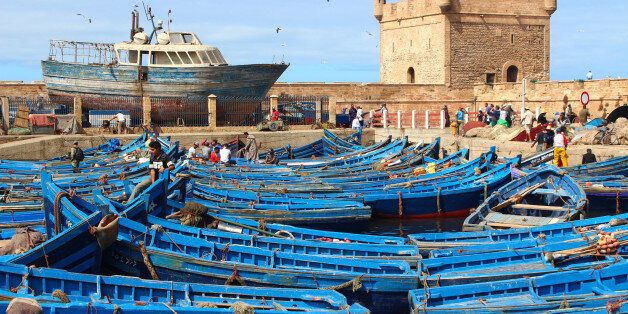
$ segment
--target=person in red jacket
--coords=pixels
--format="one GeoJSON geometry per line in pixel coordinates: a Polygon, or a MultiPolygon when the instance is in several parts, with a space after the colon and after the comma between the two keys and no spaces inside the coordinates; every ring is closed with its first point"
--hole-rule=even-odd
{"type": "Polygon", "coordinates": [[[271,117],[271,121],[278,121],[280,117],[280,114],[278,110],[276,109],[278,108],[273,108],[272,110],[271,117]]]}
{"type": "Polygon", "coordinates": [[[219,162],[220,162],[219,154],[219,150],[220,150],[218,146],[215,146],[213,150],[210,155],[210,162],[214,163],[215,164],[219,162]]]}

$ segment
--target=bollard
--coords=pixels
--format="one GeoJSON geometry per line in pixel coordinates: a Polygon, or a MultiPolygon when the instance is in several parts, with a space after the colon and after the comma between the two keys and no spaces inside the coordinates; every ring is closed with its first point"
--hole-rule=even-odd
{"type": "Polygon", "coordinates": [[[387,114],[383,114],[382,117],[382,124],[383,128],[387,128],[388,127],[387,122],[389,121],[387,121],[388,119],[387,114]]]}
{"type": "Polygon", "coordinates": [[[411,113],[412,114],[411,121],[411,125],[412,129],[416,129],[416,110],[412,110],[411,113]]]}
{"type": "Polygon", "coordinates": [[[429,110],[426,110],[425,113],[424,122],[425,124],[425,129],[429,129],[430,125],[429,127],[429,114],[430,114],[429,110]]]}
{"type": "Polygon", "coordinates": [[[217,126],[217,96],[213,94],[212,94],[208,96],[208,125],[211,129],[215,129],[217,126]]]}

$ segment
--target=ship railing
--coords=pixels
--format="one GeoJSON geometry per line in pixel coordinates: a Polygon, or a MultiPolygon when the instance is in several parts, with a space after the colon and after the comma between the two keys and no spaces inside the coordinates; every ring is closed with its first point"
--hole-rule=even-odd
{"type": "Polygon", "coordinates": [[[105,65],[113,65],[117,63],[117,58],[113,44],[107,43],[81,42],[76,41],[54,40],[50,40],[50,47],[49,60],[66,63],[105,65]]]}

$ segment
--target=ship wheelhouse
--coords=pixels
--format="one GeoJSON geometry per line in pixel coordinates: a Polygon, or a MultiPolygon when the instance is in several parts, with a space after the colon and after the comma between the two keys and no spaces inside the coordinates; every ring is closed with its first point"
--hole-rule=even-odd
{"type": "Polygon", "coordinates": [[[142,44],[137,41],[114,44],[114,48],[119,65],[130,65],[152,67],[200,67],[223,66],[228,65],[221,52],[216,47],[203,45],[195,34],[189,33],[172,32],[170,33],[160,33],[157,40],[157,44],[142,44]]]}

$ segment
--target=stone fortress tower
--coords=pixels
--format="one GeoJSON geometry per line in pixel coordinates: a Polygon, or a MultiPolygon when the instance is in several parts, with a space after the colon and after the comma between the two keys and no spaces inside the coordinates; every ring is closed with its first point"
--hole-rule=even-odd
{"type": "Polygon", "coordinates": [[[454,87],[467,87],[479,83],[517,82],[525,78],[543,80],[549,80],[550,17],[557,8],[557,0],[402,0],[395,3],[386,3],[386,0],[374,0],[374,16],[380,23],[380,79],[381,83],[396,84],[406,83],[444,85],[454,87]]]}

